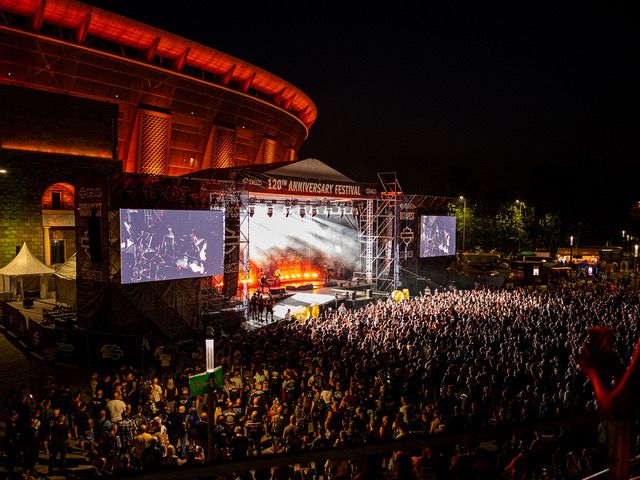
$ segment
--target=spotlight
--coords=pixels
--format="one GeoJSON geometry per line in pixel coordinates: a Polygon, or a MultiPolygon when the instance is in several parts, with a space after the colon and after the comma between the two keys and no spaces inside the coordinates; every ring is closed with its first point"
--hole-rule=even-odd
{"type": "Polygon", "coordinates": [[[285,218],[288,218],[290,214],[290,207],[288,206],[286,206],[285,211],[285,218]]]}
{"type": "Polygon", "coordinates": [[[273,213],[273,207],[272,205],[268,205],[267,208],[267,215],[268,217],[272,217],[273,213]]]}
{"type": "Polygon", "coordinates": [[[301,218],[304,218],[306,213],[305,208],[304,206],[300,206],[300,208],[299,213],[301,218]]]}
{"type": "Polygon", "coordinates": [[[318,211],[317,212],[317,207],[315,206],[313,206],[311,212],[311,216],[314,217],[317,215],[318,211]]]}
{"type": "Polygon", "coordinates": [[[252,204],[250,207],[249,205],[249,213],[250,217],[253,217],[255,212],[255,208],[252,204]]]}

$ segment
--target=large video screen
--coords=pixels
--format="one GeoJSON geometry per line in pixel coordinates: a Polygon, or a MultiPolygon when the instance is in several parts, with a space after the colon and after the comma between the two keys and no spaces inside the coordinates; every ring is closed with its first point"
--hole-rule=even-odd
{"type": "Polygon", "coordinates": [[[359,269],[360,257],[359,228],[351,209],[341,209],[335,205],[330,209],[320,205],[314,209],[308,206],[303,210],[298,206],[293,207],[256,205],[254,214],[249,223],[250,251],[252,278],[266,277],[271,286],[289,282],[325,281],[329,279],[351,279],[354,272],[359,269]],[[274,284],[274,276],[278,277],[274,284]]]}
{"type": "Polygon", "coordinates": [[[120,209],[121,281],[124,284],[218,275],[224,274],[224,215],[222,211],[138,209],[120,209]]]}
{"type": "Polygon", "coordinates": [[[456,217],[452,216],[421,216],[421,223],[420,252],[420,257],[429,257],[450,256],[455,255],[456,239],[456,217]]]}

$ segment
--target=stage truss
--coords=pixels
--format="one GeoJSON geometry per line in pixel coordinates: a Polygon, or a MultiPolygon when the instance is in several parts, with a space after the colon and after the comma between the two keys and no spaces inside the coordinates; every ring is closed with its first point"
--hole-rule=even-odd
{"type": "Polygon", "coordinates": [[[446,213],[448,205],[456,199],[451,197],[416,195],[405,195],[398,180],[396,172],[385,172],[377,174],[383,189],[377,198],[359,202],[361,215],[360,220],[361,271],[357,273],[358,279],[373,284],[377,291],[388,293],[402,286],[402,272],[416,269],[418,258],[415,254],[415,248],[409,248],[410,242],[419,242],[419,226],[409,237],[405,237],[407,226],[415,221],[420,212],[446,213]]]}
{"type": "Polygon", "coordinates": [[[402,197],[402,191],[395,172],[385,172],[377,174],[383,189],[378,197],[361,202],[360,231],[361,259],[361,270],[358,274],[358,279],[373,284],[376,290],[387,293],[398,288],[400,279],[399,246],[399,217],[398,212],[399,202],[402,197]]]}

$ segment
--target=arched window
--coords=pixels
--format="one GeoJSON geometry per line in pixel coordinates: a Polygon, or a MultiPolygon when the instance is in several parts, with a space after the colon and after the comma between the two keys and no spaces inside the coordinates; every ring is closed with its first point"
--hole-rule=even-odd
{"type": "Polygon", "coordinates": [[[42,210],[74,210],[74,187],[70,184],[61,182],[50,185],[44,193],[42,199],[42,210]]]}

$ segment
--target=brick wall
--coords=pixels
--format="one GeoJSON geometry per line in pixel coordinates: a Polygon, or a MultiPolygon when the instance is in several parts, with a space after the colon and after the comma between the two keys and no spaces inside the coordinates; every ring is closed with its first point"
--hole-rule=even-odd
{"type": "Polygon", "coordinates": [[[41,207],[43,194],[50,185],[59,182],[63,182],[75,185],[75,176],[82,175],[120,171],[120,163],[109,160],[83,157],[13,151],[0,149],[0,169],[8,170],[6,174],[0,174],[0,268],[12,260],[16,252],[16,247],[26,241],[32,253],[43,262],[43,236],[41,207]]]}

